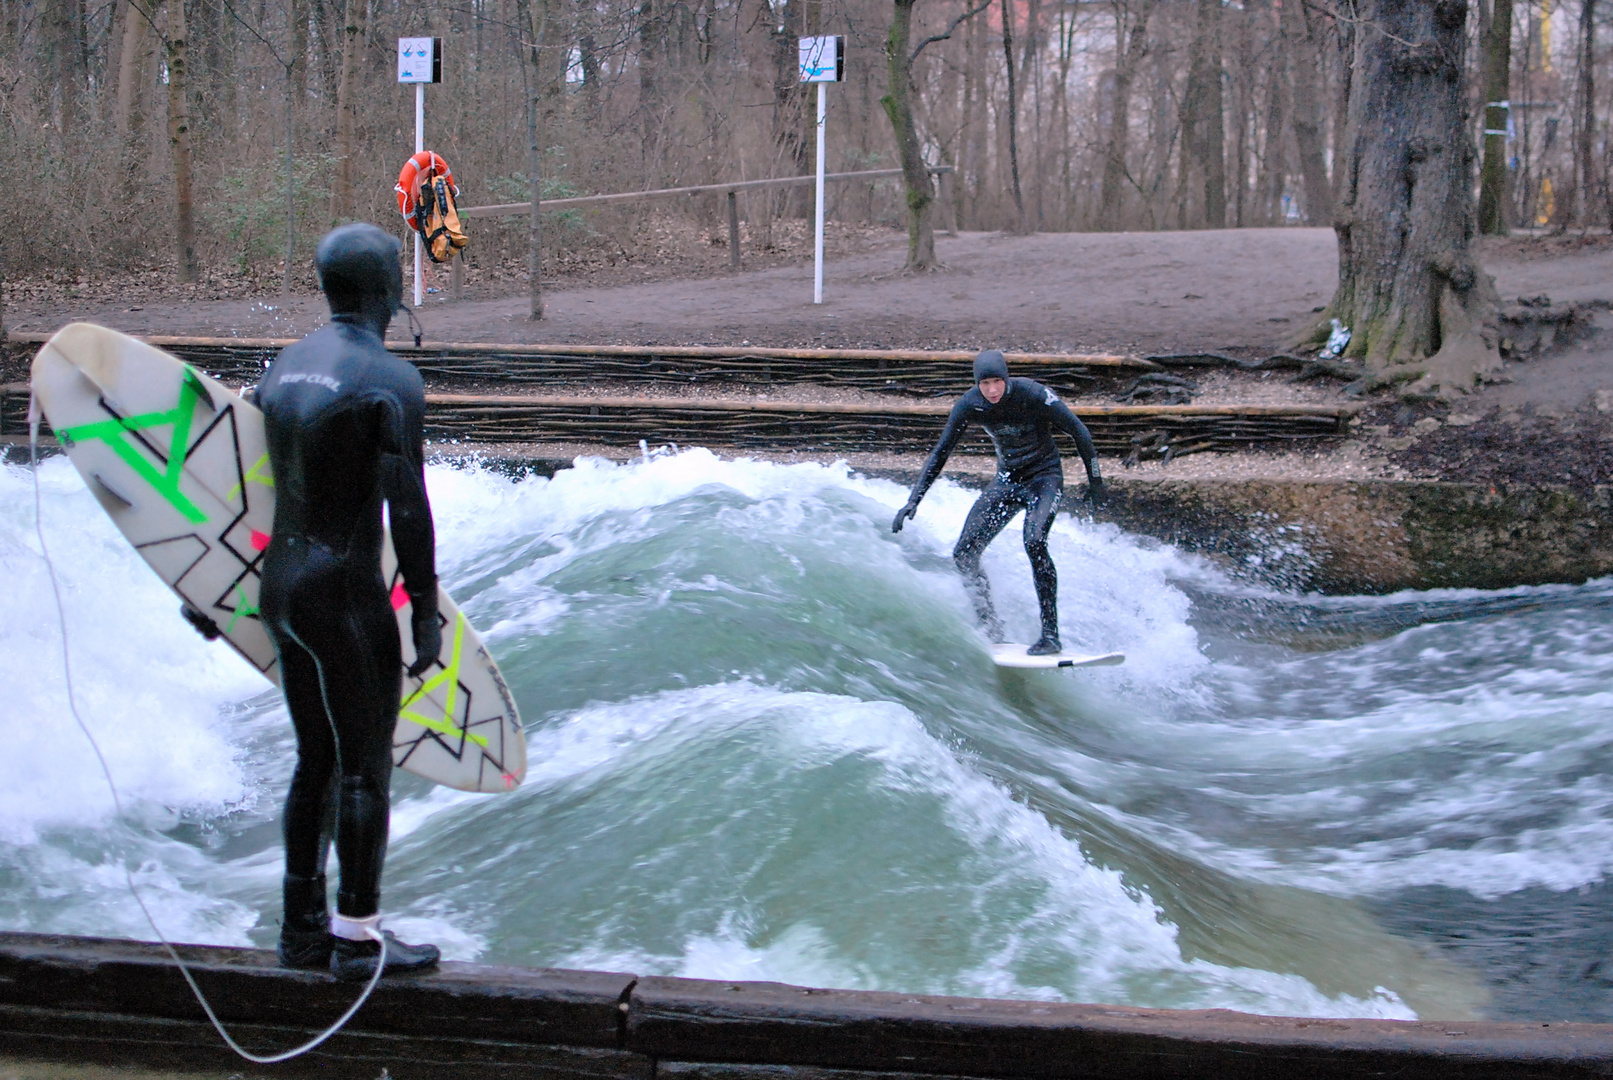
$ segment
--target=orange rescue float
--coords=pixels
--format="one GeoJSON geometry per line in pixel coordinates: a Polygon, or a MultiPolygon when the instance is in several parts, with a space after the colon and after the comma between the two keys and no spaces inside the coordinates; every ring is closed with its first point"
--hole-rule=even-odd
{"type": "Polygon", "coordinates": [[[435,262],[447,262],[468,244],[455,204],[459,190],[446,160],[432,151],[420,151],[412,156],[401,169],[395,187],[400,212],[414,230],[423,237],[427,255],[435,262]]]}

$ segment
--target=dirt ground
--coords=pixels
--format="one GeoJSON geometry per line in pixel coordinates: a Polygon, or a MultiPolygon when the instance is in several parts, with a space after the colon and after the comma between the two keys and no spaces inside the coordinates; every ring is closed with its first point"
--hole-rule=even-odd
{"type": "MultiPolygon", "coordinates": [[[[473,275],[464,300],[429,296],[419,313],[428,340],[545,343],[693,344],[977,349],[1146,354],[1214,350],[1251,358],[1275,352],[1329,299],[1336,284],[1336,240],[1329,229],[1293,228],[1150,233],[1005,235],[985,232],[937,237],[943,271],[903,276],[904,236],[890,229],[842,229],[825,268],[825,304],[812,305],[812,267],[804,247],[767,257],[773,265],[731,273],[720,269],[726,251],[686,257],[670,247],[662,262],[613,275],[598,270],[549,288],[545,322],[526,320],[527,300],[507,275],[473,275]]],[[[1406,407],[1389,398],[1369,403],[1349,440],[1289,453],[1207,454],[1139,468],[1135,474],[1420,477],[1582,485],[1613,483],[1613,311],[1577,339],[1541,357],[1506,365],[1503,380],[1451,405],[1406,407]]],[[[194,286],[182,293],[149,276],[136,282],[23,283],[8,290],[6,321],[16,330],[50,330],[72,319],[88,319],[134,333],[285,337],[305,334],[324,322],[324,306],[316,294],[253,294],[251,287],[194,286]]],[[[1613,309],[1613,238],[1605,235],[1488,239],[1479,254],[1504,299],[1535,296],[1613,309]]],[[[1200,402],[1338,402],[1338,384],[1324,380],[1290,385],[1284,373],[1194,372],[1200,402]]],[[[772,396],[829,400],[829,391],[805,387],[759,389],[772,396]]],[[[891,467],[903,468],[907,455],[877,455],[891,467]]]]}

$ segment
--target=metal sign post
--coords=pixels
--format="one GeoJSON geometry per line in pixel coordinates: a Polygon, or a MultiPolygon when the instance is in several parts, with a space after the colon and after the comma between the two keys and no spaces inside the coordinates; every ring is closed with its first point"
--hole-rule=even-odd
{"type": "Polygon", "coordinates": [[[823,303],[823,271],[825,208],[825,186],[827,98],[827,84],[843,80],[844,39],[838,35],[799,38],[799,82],[817,84],[816,134],[814,305],[823,303]]]}
{"type": "MultiPolygon", "coordinates": [[[[441,83],[442,42],[440,38],[398,38],[398,83],[415,85],[415,154],[424,150],[424,91],[426,83],[441,83]]],[[[421,236],[417,230],[414,234],[414,256],[413,301],[416,308],[423,302],[423,249],[421,236]]]]}

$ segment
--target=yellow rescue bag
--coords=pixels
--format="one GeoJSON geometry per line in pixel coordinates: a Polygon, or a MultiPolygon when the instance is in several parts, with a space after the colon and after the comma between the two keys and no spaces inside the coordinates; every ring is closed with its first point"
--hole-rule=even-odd
{"type": "Polygon", "coordinates": [[[455,191],[442,175],[423,182],[415,203],[415,229],[424,237],[425,251],[431,260],[438,263],[448,262],[468,245],[468,240],[455,204],[455,191]]]}

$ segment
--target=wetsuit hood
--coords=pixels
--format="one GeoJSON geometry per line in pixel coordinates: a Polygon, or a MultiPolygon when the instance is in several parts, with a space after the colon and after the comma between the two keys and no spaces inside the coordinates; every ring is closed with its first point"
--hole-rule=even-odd
{"type": "Polygon", "coordinates": [[[345,317],[341,320],[367,326],[383,336],[394,312],[402,307],[401,245],[396,238],[370,223],[356,223],[336,228],[323,237],[316,250],[315,263],[321,287],[326,294],[332,314],[345,317]]]}
{"type": "Polygon", "coordinates": [[[1004,355],[1000,350],[988,349],[980,352],[973,362],[974,381],[977,386],[982,380],[990,378],[999,378],[1007,381],[1010,376],[1004,355]]]}

